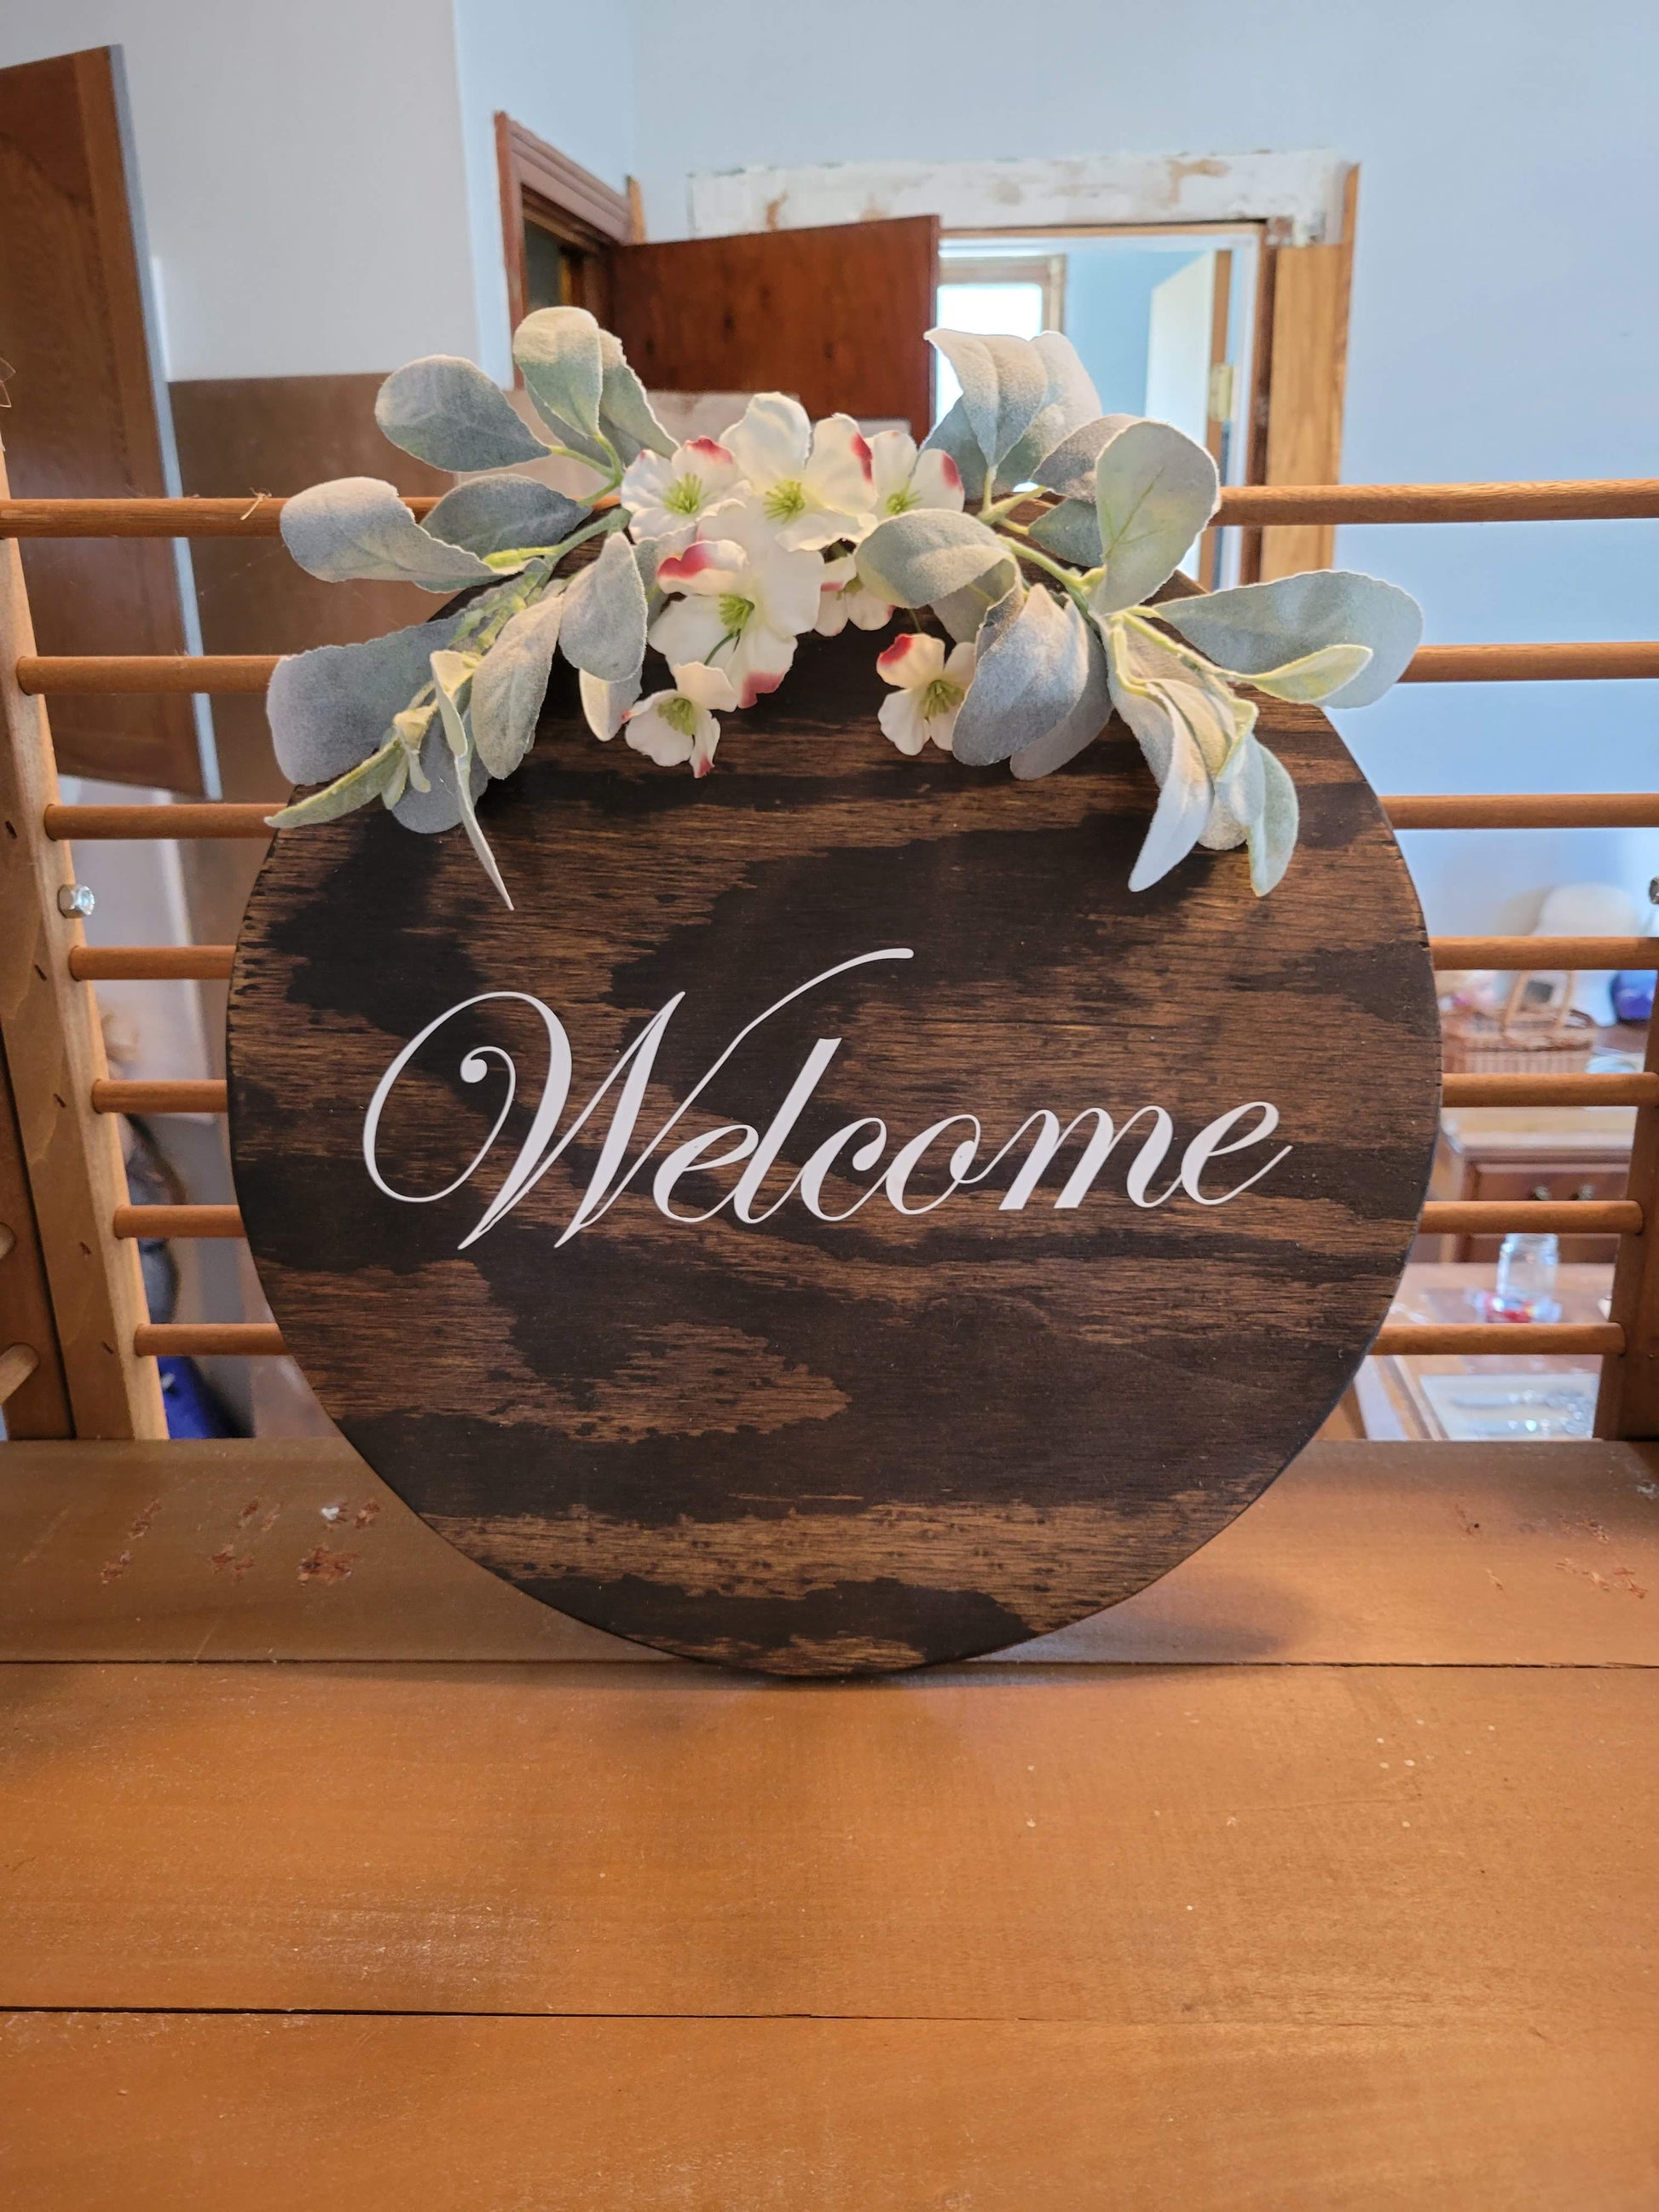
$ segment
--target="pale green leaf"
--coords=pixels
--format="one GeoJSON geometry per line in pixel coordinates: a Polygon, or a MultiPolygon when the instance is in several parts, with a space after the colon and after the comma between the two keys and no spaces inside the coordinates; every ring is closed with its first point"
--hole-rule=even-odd
{"type": "Polygon", "coordinates": [[[426,517],[424,526],[431,536],[462,547],[479,556],[557,545],[592,519],[592,511],[533,477],[513,475],[481,477],[458,486],[441,498],[426,517]]]}
{"type": "Polygon", "coordinates": [[[283,774],[296,785],[332,781],[381,748],[394,719],[428,683],[431,651],[447,646],[464,617],[458,614],[401,629],[378,639],[348,646],[327,646],[280,659],[267,688],[266,707],[276,759],[283,774]]]}
{"type": "Polygon", "coordinates": [[[609,741],[622,728],[629,710],[640,696],[641,684],[639,674],[612,684],[582,671],[579,676],[579,690],[584,715],[592,732],[603,741],[609,741]]]}
{"type": "Polygon", "coordinates": [[[513,903],[494,856],[477,818],[471,781],[475,756],[471,728],[458,695],[471,680],[477,664],[471,654],[446,651],[434,653],[430,664],[437,693],[443,733],[454,764],[453,775],[461,823],[483,870],[505,905],[512,911],[513,903]]]}
{"type": "Polygon", "coordinates": [[[1278,884],[1286,871],[1298,836],[1299,809],[1295,785],[1282,764],[1268,749],[1258,745],[1265,779],[1261,809],[1249,826],[1248,837],[1252,887],[1258,896],[1266,896],[1278,884]]]}
{"type": "Polygon", "coordinates": [[[1363,645],[1341,643],[1330,645],[1248,678],[1256,689],[1275,697],[1297,702],[1316,702],[1328,699],[1348,685],[1365,667],[1372,657],[1370,647],[1363,645]]]}
{"type": "Polygon", "coordinates": [[[644,656],[647,623],[647,594],[633,550],[625,536],[619,532],[605,538],[599,557],[572,582],[566,593],[561,641],[565,658],[580,669],[608,683],[623,682],[639,672],[644,656]]]}
{"type": "Polygon", "coordinates": [[[1084,690],[1069,714],[1046,734],[1014,754],[1009,763],[1013,775],[1022,780],[1034,780],[1055,771],[1085,749],[1101,733],[1111,713],[1104,643],[1093,623],[1087,625],[1088,665],[1084,690]]]}
{"type": "Polygon", "coordinates": [[[336,781],[302,799],[295,801],[267,818],[270,826],[279,830],[313,825],[335,820],[384,796],[405,771],[404,748],[395,738],[336,781]]]}
{"type": "Polygon", "coordinates": [[[1101,450],[1138,417],[1122,414],[1097,415],[1075,428],[1042,458],[1033,473],[1033,481],[1069,500],[1086,501],[1091,512],[1095,509],[1097,465],[1101,450]]]}
{"type": "Polygon", "coordinates": [[[1307,655],[1334,643],[1367,647],[1371,657],[1346,683],[1325,696],[1328,706],[1359,707],[1372,703],[1391,688],[1416,651],[1422,634],[1422,612],[1413,598],[1398,587],[1357,572],[1323,570],[1163,604],[1158,613],[1217,665],[1254,679],[1282,662],[1287,653],[1307,655]]]}
{"type": "Polygon", "coordinates": [[[574,306],[541,309],[526,318],[514,335],[513,356],[538,412],[557,432],[574,431],[588,441],[597,441],[599,432],[599,409],[604,381],[604,365],[599,324],[590,312],[574,306]]]}
{"type": "Polygon", "coordinates": [[[965,501],[977,502],[984,496],[987,465],[960,396],[929,433],[924,448],[944,451],[955,461],[961,477],[965,501]]]}
{"type": "Polygon", "coordinates": [[[556,586],[509,620],[473,674],[470,708],[471,726],[477,754],[491,776],[503,778],[514,771],[533,744],[538,720],[544,701],[564,606],[564,592],[556,586]]]}
{"type": "Polygon", "coordinates": [[[1018,580],[1018,571],[1012,555],[1008,555],[974,581],[929,602],[932,611],[956,642],[972,642],[990,610],[1011,593],[1018,580]]]}
{"type": "Polygon", "coordinates": [[[675,442],[655,416],[641,382],[626,360],[620,342],[610,331],[599,331],[603,370],[599,407],[600,422],[624,464],[631,463],[643,449],[667,456],[674,451],[675,442]]]}
{"type": "Polygon", "coordinates": [[[1098,514],[1091,495],[1087,500],[1066,498],[1028,525],[1027,533],[1033,542],[1054,557],[1077,568],[1091,570],[1100,565],[1103,557],[1098,514]]]}
{"type": "Polygon", "coordinates": [[[1217,507],[1220,489],[1214,460],[1205,449],[1166,422],[1133,421],[1103,447],[1096,467],[1097,502],[1105,572],[1094,594],[1095,611],[1103,615],[1142,603],[1169,577],[1217,507]]]}
{"type": "Polygon", "coordinates": [[[951,749],[955,757],[969,766],[983,766],[1007,758],[1046,737],[1072,714],[1086,690],[1090,667],[1088,627],[1072,600],[1060,601],[1040,584],[1027,592],[1022,605],[1013,592],[988,614],[979,634],[975,671],[955,725],[951,749]]]}
{"type": "Polygon", "coordinates": [[[859,576],[870,589],[892,604],[913,607],[937,604],[939,599],[972,584],[1009,557],[1006,543],[970,515],[945,509],[916,509],[883,520],[863,540],[856,554],[859,576]]]}
{"type": "Polygon", "coordinates": [[[338,479],[316,485],[285,501],[280,520],[281,536],[295,560],[309,573],[328,582],[356,580],[410,582],[429,591],[448,592],[476,583],[497,581],[497,574],[470,551],[432,537],[415,519],[392,485],[380,480],[362,477],[338,479]]]}
{"type": "Polygon", "coordinates": [[[926,333],[930,342],[950,361],[962,386],[962,402],[972,434],[987,462],[994,467],[1024,434],[1044,401],[1048,384],[1048,368],[1032,342],[1012,337],[933,329],[926,333]]]}
{"type": "Polygon", "coordinates": [[[1037,472],[1045,458],[1080,428],[1100,416],[1100,399],[1071,341],[1058,331],[1045,331],[1030,341],[1042,362],[1048,378],[1043,399],[1030,426],[1001,461],[997,476],[999,489],[1010,489],[1024,483],[1044,480],[1037,472]]]}
{"type": "Polygon", "coordinates": [[[381,385],[375,403],[375,418],[385,435],[396,446],[434,466],[460,473],[509,466],[544,457],[549,448],[521,421],[498,386],[471,362],[455,356],[438,356],[417,360],[393,372],[381,385]]]}

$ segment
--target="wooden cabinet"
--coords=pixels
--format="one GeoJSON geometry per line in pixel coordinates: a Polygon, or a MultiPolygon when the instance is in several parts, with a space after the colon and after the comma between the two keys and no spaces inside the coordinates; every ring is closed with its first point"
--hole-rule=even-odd
{"type": "MultiPolygon", "coordinates": [[[[1633,1109],[1499,1109],[1449,1111],[1444,1115],[1430,1193],[1436,1199],[1469,1200],[1619,1200],[1626,1195],[1633,1109]]],[[[1425,1260],[1492,1261],[1502,1240],[1492,1236],[1420,1237],[1413,1256],[1425,1260]]],[[[1562,1262],[1611,1263],[1619,1241],[1613,1236],[1565,1236],[1559,1239],[1562,1262]]]]}

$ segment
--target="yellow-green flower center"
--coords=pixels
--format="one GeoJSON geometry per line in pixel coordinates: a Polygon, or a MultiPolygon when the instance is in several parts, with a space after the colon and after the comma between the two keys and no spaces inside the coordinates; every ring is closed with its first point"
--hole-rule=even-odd
{"type": "Polygon", "coordinates": [[[720,594],[715,603],[724,633],[735,638],[741,638],[755,611],[753,602],[734,592],[720,594]]]}
{"type": "Polygon", "coordinates": [[[676,480],[672,485],[663,502],[667,510],[688,515],[694,515],[699,513],[703,503],[703,489],[701,478],[695,474],[689,474],[676,480]]]}
{"type": "Polygon", "coordinates": [[[896,515],[912,510],[920,505],[919,497],[908,483],[889,494],[884,503],[883,511],[885,515],[896,515]]]}
{"type": "Polygon", "coordinates": [[[683,695],[675,694],[661,709],[663,720],[679,734],[690,738],[695,737],[697,709],[693,701],[683,695]]]}
{"type": "Polygon", "coordinates": [[[806,511],[807,502],[803,485],[797,480],[779,480],[765,495],[763,503],[765,514],[771,521],[783,523],[797,519],[806,511]]]}
{"type": "Polygon", "coordinates": [[[959,706],[964,696],[963,687],[947,678],[941,676],[932,680],[922,688],[921,707],[924,719],[931,720],[941,718],[959,706]]]}

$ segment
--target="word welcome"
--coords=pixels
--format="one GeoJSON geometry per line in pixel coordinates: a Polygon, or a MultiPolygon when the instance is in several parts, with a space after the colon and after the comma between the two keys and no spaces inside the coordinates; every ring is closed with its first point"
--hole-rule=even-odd
{"type": "Polygon", "coordinates": [[[383,1176],[376,1152],[380,1121],[390,1096],[410,1061],[447,1023],[477,1006],[508,1000],[531,1006],[544,1024],[550,1045],[549,1069],[530,1127],[500,1188],[459,1248],[466,1249],[520,1204],[590,1123],[597,1129],[611,1101],[598,1162],[556,1245],[560,1247],[599,1220],[655,1158],[650,1197],[669,1221],[702,1224],[726,1209],[750,1226],[763,1223],[794,1196],[822,1222],[846,1222],[879,1195],[903,1216],[930,1214],[966,1188],[981,1182],[1029,1140],[1029,1149],[999,1204],[1003,1212],[1024,1210],[1061,1147],[1080,1127],[1091,1132],[1054,1204],[1056,1212],[1078,1208],[1115,1147],[1140,1122],[1147,1124],[1126,1170],[1125,1193],[1136,1207],[1155,1209],[1181,1193],[1201,1206],[1226,1205],[1264,1178],[1291,1149],[1284,1146],[1231,1188],[1206,1191],[1201,1180],[1212,1161],[1263,1145],[1279,1124],[1276,1105],[1249,1100],[1214,1118],[1186,1144],[1172,1181],[1157,1194],[1151,1188],[1171,1150],[1175,1124],[1163,1106],[1145,1105],[1118,1127],[1103,1107],[1086,1106],[1063,1128],[1054,1111],[1039,1108],[982,1164],[983,1126],[970,1111],[952,1112],[910,1137],[852,1204],[830,1212],[824,1197],[831,1176],[869,1175],[881,1165],[890,1139],[885,1121],[869,1115],[843,1124],[815,1147],[780,1196],[759,1206],[763,1187],[842,1041],[817,1039],[769,1123],[726,1122],[661,1150],[701,1095],[748,1037],[792,1002],[856,968],[914,957],[910,948],[885,948],[838,963],[784,996],[741,1030],[654,1133],[629,1157],[664,1033],[686,994],[678,993],[655,1015],[560,1134],[574,1073],[570,1041],[557,1015],[540,1000],[516,990],[477,994],[441,1013],[398,1053],[378,1083],[365,1117],[362,1148],[370,1177],[385,1195],[404,1204],[435,1204],[471,1182],[491,1152],[514,1102],[518,1074],[512,1056],[498,1045],[474,1048],[459,1063],[463,1081],[477,1084],[497,1064],[507,1075],[507,1095],[487,1138],[463,1171],[439,1190],[419,1194],[397,1189],[383,1176]],[[676,1206],[676,1193],[689,1178],[744,1164],[742,1174],[710,1204],[692,1212],[676,1206]],[[929,1152],[951,1143],[945,1188],[913,1203],[909,1186],[929,1152]]]}

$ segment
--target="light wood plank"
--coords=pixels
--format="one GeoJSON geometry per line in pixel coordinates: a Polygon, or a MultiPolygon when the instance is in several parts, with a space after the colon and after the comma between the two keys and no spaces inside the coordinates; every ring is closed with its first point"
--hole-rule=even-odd
{"type": "Polygon", "coordinates": [[[1637,2212],[1654,2203],[1656,2033],[1584,2036],[1545,2021],[1501,2033],[1461,2022],[1279,2031],[1229,2026],[874,2022],[18,2015],[0,2025],[0,2089],[9,2114],[0,2169],[11,2212],[290,2212],[297,2205],[378,2212],[459,2212],[532,2205],[540,2212],[848,2212],[1019,2208],[1018,2212],[1637,2212]]]}
{"type": "Polygon", "coordinates": [[[0,1860],[9,1883],[0,2005],[26,2008],[295,2009],[1083,2020],[1123,2025],[1416,2028],[1437,2020],[1498,2030],[1647,2032],[1659,1942],[1653,1745],[1659,1678],[1650,1669],[988,1668],[847,1685],[763,1682],[668,1667],[34,1667],[0,1670],[0,1860]]]}
{"type": "MultiPolygon", "coordinates": [[[[1317,1443],[1214,1540],[1123,1606],[1017,1649],[1013,1661],[1659,1665],[1659,1446],[1589,1443],[1540,1447],[1317,1443]]],[[[668,1663],[547,1609],[466,1559],[417,1519],[342,1442],[10,1445],[0,1466],[0,1659],[514,1661],[605,1658],[668,1663]]]]}

